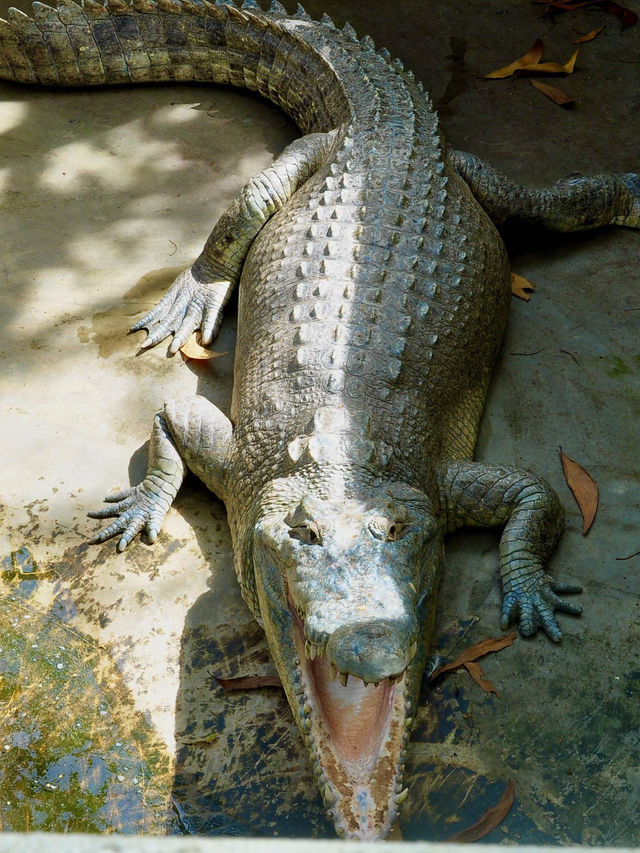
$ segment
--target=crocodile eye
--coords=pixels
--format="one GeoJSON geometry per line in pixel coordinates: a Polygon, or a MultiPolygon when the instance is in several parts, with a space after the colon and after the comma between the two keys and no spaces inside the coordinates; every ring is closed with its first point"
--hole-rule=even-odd
{"type": "Polygon", "coordinates": [[[321,537],[318,525],[314,521],[309,521],[304,523],[298,524],[291,526],[288,532],[290,537],[306,544],[312,545],[321,544],[321,537]]]}
{"type": "Polygon", "coordinates": [[[377,539],[388,542],[400,540],[411,527],[408,522],[380,517],[374,519],[369,522],[369,529],[372,535],[377,539]]]}

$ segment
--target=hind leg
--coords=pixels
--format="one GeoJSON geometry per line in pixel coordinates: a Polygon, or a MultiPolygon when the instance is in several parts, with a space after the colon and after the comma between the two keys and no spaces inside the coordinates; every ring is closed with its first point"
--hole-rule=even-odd
{"type": "Polygon", "coordinates": [[[586,177],[576,175],[564,178],[547,188],[529,189],[511,180],[486,163],[471,154],[449,149],[448,154],[452,166],[467,184],[477,200],[496,224],[502,224],[508,220],[529,223],[560,231],[577,231],[612,225],[640,228],[640,174],[632,173],[586,177]]]}

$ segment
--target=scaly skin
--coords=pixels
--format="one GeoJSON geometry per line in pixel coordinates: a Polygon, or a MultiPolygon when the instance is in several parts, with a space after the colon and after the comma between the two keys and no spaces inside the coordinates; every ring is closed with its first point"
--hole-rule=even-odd
{"type": "Polygon", "coordinates": [[[134,329],[149,329],[148,346],[173,333],[172,352],[198,327],[207,343],[214,337],[229,293],[240,282],[237,354],[231,420],[202,398],[170,403],[155,417],[146,479],[93,516],[117,518],[95,540],[118,536],[121,550],[144,528],[153,542],[188,466],[226,503],[239,579],[246,602],[264,626],[272,654],[310,755],[320,789],[339,834],[359,839],[386,836],[402,800],[403,757],[431,634],[445,533],[465,524],[504,525],[499,557],[505,595],[501,624],[516,618],[525,636],[542,627],[554,641],[561,637],[554,610],[581,611],[556,595],[579,590],[551,580],[545,566],[562,530],[562,509],[548,484],[529,473],[471,461],[485,392],[507,319],[510,272],[504,246],[492,223],[514,218],[567,230],[605,224],[640,225],[640,175],[563,180],[549,190],[526,190],[470,155],[444,149],[431,103],[411,74],[348,27],[338,32],[328,17],[314,23],[301,8],[293,18],[276,2],[265,13],[251,0],[240,9],[196,0],[109,0],[107,7],[85,0],[83,8],[67,0],[56,9],[35,3],[33,20],[14,10],[0,26],[0,77],[27,83],[75,85],[173,80],[213,81],[252,88],[286,109],[305,134],[247,186],[214,228],[200,256],[134,329]]]}

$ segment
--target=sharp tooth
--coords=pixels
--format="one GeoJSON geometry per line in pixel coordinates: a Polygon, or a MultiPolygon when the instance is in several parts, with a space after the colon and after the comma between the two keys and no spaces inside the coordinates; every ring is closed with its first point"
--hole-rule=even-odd
{"type": "Polygon", "coordinates": [[[348,673],[342,673],[342,671],[339,675],[340,681],[343,687],[346,687],[348,682],[348,673]]]}
{"type": "Polygon", "coordinates": [[[405,720],[405,728],[408,729],[410,728],[413,723],[413,718],[411,717],[407,717],[405,720]]]}
{"type": "Polygon", "coordinates": [[[396,803],[399,804],[404,801],[408,794],[408,789],[404,788],[395,798],[396,803]]]}
{"type": "Polygon", "coordinates": [[[317,644],[312,643],[311,646],[310,658],[313,662],[318,655],[318,648],[317,644]]]}
{"type": "Polygon", "coordinates": [[[325,802],[328,806],[335,804],[336,800],[336,796],[332,790],[329,785],[325,785],[323,793],[325,802]]]}
{"type": "Polygon", "coordinates": [[[415,656],[417,652],[417,641],[414,640],[411,645],[410,647],[409,654],[412,660],[415,656]]]}
{"type": "Polygon", "coordinates": [[[414,593],[418,593],[417,592],[415,585],[411,582],[409,582],[409,586],[414,593]]]}
{"type": "Polygon", "coordinates": [[[311,705],[307,702],[306,701],[303,705],[302,709],[304,714],[307,715],[311,713],[312,709],[311,705]]]}
{"type": "Polygon", "coordinates": [[[336,665],[332,662],[330,665],[330,676],[333,681],[337,678],[338,672],[336,665]]]}
{"type": "Polygon", "coordinates": [[[305,642],[305,654],[307,658],[311,658],[311,644],[307,639],[305,642]]]}

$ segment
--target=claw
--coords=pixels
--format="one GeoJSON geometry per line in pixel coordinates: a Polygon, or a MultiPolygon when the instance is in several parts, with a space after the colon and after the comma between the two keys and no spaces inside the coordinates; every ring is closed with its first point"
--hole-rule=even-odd
{"type": "Polygon", "coordinates": [[[179,275],[157,305],[130,328],[132,332],[147,329],[148,335],[141,345],[141,349],[147,349],[159,343],[173,332],[174,338],[169,347],[169,354],[175,354],[195,330],[201,328],[203,345],[207,345],[211,343],[220,324],[222,308],[232,288],[232,282],[222,279],[209,282],[204,282],[194,276],[194,271],[190,268],[179,275]]]}
{"type": "Polygon", "coordinates": [[[117,551],[123,551],[138,533],[146,527],[150,544],[155,542],[161,529],[163,520],[173,498],[166,490],[167,481],[158,487],[158,471],[152,470],[141,484],[132,488],[107,497],[110,506],[88,513],[89,517],[96,518],[117,517],[114,521],[101,531],[97,533],[91,541],[95,544],[100,543],[118,534],[122,534],[117,545],[117,551]]]}
{"type": "Polygon", "coordinates": [[[569,584],[556,581],[552,579],[548,582],[551,588],[555,593],[566,594],[572,594],[581,593],[583,589],[582,585],[569,584]]]}
{"type": "Polygon", "coordinates": [[[100,531],[92,538],[91,543],[94,544],[99,544],[121,532],[126,528],[127,521],[122,518],[118,518],[117,520],[101,531],[100,531]]]}
{"type": "Polygon", "coordinates": [[[108,495],[103,500],[108,503],[119,503],[127,500],[132,501],[135,493],[135,488],[130,487],[119,492],[108,495]]]}
{"type": "Polygon", "coordinates": [[[504,598],[500,622],[501,628],[506,629],[513,617],[519,617],[519,630],[523,637],[533,636],[539,628],[543,629],[552,641],[559,643],[563,636],[554,613],[557,610],[577,615],[582,612],[582,606],[562,599],[555,593],[560,592],[577,592],[582,589],[577,586],[556,582],[547,575],[543,574],[529,582],[526,587],[507,592],[504,598]]]}
{"type": "Polygon", "coordinates": [[[543,595],[547,602],[555,609],[572,614],[579,615],[582,611],[582,605],[567,601],[559,597],[551,584],[550,584],[543,588],[543,595]]]}

